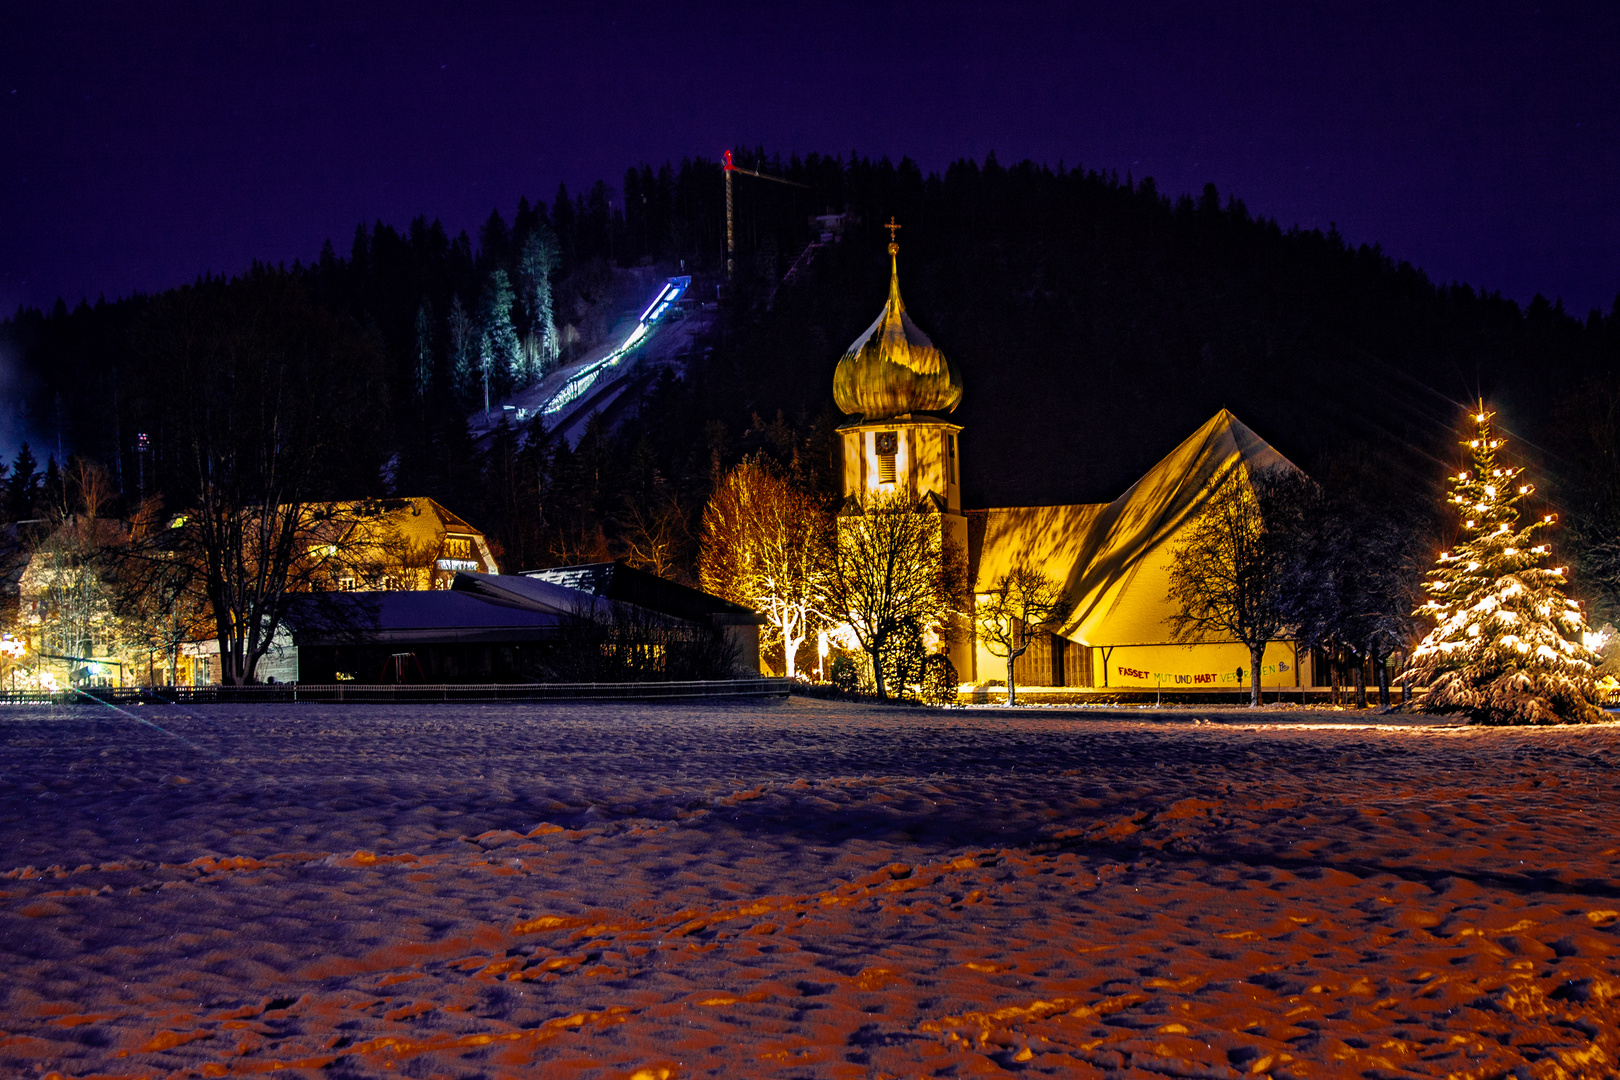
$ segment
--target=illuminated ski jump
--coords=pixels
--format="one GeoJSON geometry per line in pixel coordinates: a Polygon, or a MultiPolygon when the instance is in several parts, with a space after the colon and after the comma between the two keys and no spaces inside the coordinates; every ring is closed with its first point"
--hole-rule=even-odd
{"type": "Polygon", "coordinates": [[[541,408],[542,414],[548,416],[556,414],[589,392],[603,374],[615,368],[642,342],[656,322],[677,302],[690,286],[691,276],[670,277],[657,295],[640,316],[636,325],[621,344],[610,353],[573,374],[563,385],[541,408]]]}

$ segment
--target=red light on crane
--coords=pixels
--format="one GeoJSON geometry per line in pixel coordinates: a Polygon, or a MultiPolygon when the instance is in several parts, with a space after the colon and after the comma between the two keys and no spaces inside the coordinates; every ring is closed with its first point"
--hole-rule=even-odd
{"type": "Polygon", "coordinates": [[[732,173],[739,173],[808,190],[810,186],[780,177],[741,167],[734,164],[732,151],[728,149],[722,153],[722,167],[725,184],[727,276],[728,282],[734,275],[734,223],[732,184],[732,173]]]}

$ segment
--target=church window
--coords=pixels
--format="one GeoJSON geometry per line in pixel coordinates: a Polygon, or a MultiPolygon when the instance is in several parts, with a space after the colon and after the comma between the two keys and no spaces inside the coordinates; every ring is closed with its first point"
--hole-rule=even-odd
{"type": "Polygon", "coordinates": [[[875,434],[875,448],[878,460],[878,479],[880,484],[891,484],[896,482],[896,462],[898,437],[896,432],[880,432],[875,434]]]}
{"type": "Polygon", "coordinates": [[[949,482],[958,484],[957,469],[957,443],[955,434],[948,434],[946,438],[948,459],[949,459],[949,482]]]}

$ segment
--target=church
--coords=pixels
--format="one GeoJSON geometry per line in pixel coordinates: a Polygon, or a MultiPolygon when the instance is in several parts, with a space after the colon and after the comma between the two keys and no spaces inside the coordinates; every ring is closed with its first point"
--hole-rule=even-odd
{"type": "MultiPolygon", "coordinates": [[[[872,499],[903,495],[923,512],[939,515],[943,534],[965,567],[976,600],[991,590],[999,578],[1024,563],[1058,584],[1069,602],[1070,612],[1058,626],[1036,633],[1015,666],[1015,681],[1025,687],[1068,687],[1115,691],[1236,691],[1248,687],[1249,650],[1238,641],[1183,644],[1172,640],[1169,580],[1176,536],[1200,515],[1211,493],[1235,471],[1247,474],[1291,463],[1226,409],[1217,413],[1111,503],[964,509],[960,489],[960,426],[947,419],[964,398],[962,373],[911,319],[900,296],[896,244],[890,236],[891,278],[884,310],[842,356],[834,375],[834,400],[848,419],[841,427],[843,515],[858,514],[872,499]]],[[[1005,681],[1007,664],[965,628],[945,649],[965,686],[1005,681]]],[[[1290,690],[1313,686],[1311,656],[1288,641],[1275,641],[1265,649],[1261,680],[1265,689],[1290,690]]]]}

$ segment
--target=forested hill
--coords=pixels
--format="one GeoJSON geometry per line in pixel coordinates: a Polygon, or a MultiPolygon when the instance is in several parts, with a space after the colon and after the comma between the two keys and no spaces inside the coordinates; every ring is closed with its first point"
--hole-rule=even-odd
{"type": "Polygon", "coordinates": [[[1417,484],[1430,491],[1453,454],[1459,404],[1484,395],[1509,429],[1564,457],[1585,453],[1565,439],[1560,409],[1585,403],[1590,379],[1611,399],[1620,353],[1620,310],[1582,322],[1539,299],[1530,308],[1462,286],[1435,286],[1418,270],[1369,247],[1350,248],[1336,234],[1282,229],[1208,187],[1199,198],[1169,199],[1146,180],[1135,186],[1093,173],[1056,172],[1026,164],[1003,170],[993,162],[952,166],[942,177],[924,178],[909,168],[854,171],[843,192],[862,219],[862,234],[818,265],[811,285],[779,294],[775,311],[751,319],[726,354],[738,364],[725,381],[765,403],[788,399],[813,409],[825,401],[837,356],[879,310],[887,267],[881,223],[891,211],[901,223],[900,284],[912,316],[962,368],[967,392],[954,418],[963,424],[966,497],[975,506],[1109,500],[1223,405],[1307,469],[1376,454],[1393,491],[1417,484]],[[802,376],[789,394],[775,388],[790,372],[802,376]]]}
{"type": "MultiPolygon", "coordinates": [[[[612,313],[616,266],[691,271],[710,298],[723,273],[723,174],[711,160],[628,170],[616,192],[605,186],[492,215],[475,240],[424,221],[359,229],[345,257],[328,248],[312,265],[257,273],[292,279],[312,310],[347,321],[346,363],[323,374],[364,417],[342,440],[342,483],[437,496],[493,533],[516,561],[533,564],[620,551],[632,505],[674,505],[688,525],[699,515],[714,468],[750,450],[799,451],[812,476],[830,476],[831,374],[842,351],[879,312],[887,283],[886,220],[899,221],[901,288],[913,317],[964,372],[964,488],[970,506],[1110,500],[1223,405],[1313,474],[1356,483],[1390,502],[1432,506],[1441,478],[1455,463],[1459,404],[1483,396],[1551,484],[1544,485],[1567,513],[1590,526],[1620,520],[1620,308],[1579,318],[1539,299],[1527,308],[1466,286],[1438,285],[1372,247],[1350,247],[1337,234],[1284,229],[1207,187],[1200,196],[1164,196],[1151,183],[1077,169],[962,161],[939,174],[859,157],[766,158],[757,152],[738,161],[808,186],[808,190],[737,177],[738,275],[711,351],[681,383],[651,386],[639,421],[592,435],[575,451],[544,446],[519,454],[515,437],[482,455],[465,439],[466,377],[457,374],[457,310],[473,335],[499,310],[528,349],[542,334],[539,306],[550,303],[562,359],[589,346],[612,313]],[[847,211],[856,223],[772,296],[782,274],[819,230],[812,215],[847,211]],[[546,297],[536,292],[532,237],[549,244],[546,297]]],[[[109,464],[126,492],[133,486],[135,433],[162,431],[166,412],[184,406],[184,389],[168,382],[153,311],[173,312],[162,297],[16,314],[3,328],[28,371],[29,426],[54,447],[58,414],[66,447],[109,464]]],[[[215,280],[187,287],[204,307],[230,287],[215,280]]],[[[159,437],[152,464],[161,487],[167,448],[159,437]]]]}

